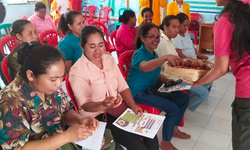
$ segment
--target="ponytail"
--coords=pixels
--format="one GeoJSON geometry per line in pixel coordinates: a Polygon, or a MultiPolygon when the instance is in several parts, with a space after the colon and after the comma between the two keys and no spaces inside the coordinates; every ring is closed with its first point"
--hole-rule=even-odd
{"type": "Polygon", "coordinates": [[[79,15],[83,15],[82,14],[76,11],[71,11],[67,12],[61,15],[58,25],[58,31],[62,31],[63,34],[67,34],[70,30],[68,26],[68,24],[72,25],[74,22],[74,18],[79,15]]]}

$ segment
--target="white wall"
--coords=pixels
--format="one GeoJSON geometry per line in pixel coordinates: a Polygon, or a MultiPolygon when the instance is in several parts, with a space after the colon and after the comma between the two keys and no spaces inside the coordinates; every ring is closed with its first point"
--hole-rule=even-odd
{"type": "Polygon", "coordinates": [[[7,0],[2,0],[2,2],[6,9],[6,15],[4,20],[3,23],[12,23],[16,20],[21,19],[25,16],[27,17],[31,16],[34,12],[34,5],[33,1],[32,3],[24,4],[12,5],[8,5],[7,3],[7,0]]]}

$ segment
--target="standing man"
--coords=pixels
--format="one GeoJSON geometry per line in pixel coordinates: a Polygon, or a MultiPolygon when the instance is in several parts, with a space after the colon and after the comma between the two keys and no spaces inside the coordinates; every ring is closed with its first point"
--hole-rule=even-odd
{"type": "Polygon", "coordinates": [[[187,18],[191,19],[190,8],[189,4],[184,2],[182,1],[184,0],[176,0],[172,2],[167,5],[167,15],[175,15],[175,16],[180,13],[184,13],[189,17],[187,18]]]}

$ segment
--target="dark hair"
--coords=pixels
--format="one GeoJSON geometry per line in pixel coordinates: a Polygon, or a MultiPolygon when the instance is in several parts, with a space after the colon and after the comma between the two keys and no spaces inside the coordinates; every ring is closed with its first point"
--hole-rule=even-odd
{"type": "Polygon", "coordinates": [[[88,37],[92,34],[97,33],[101,34],[99,35],[103,37],[103,41],[104,39],[103,32],[101,30],[94,26],[86,26],[82,28],[80,32],[80,44],[82,48],[84,47],[87,42],[88,37]]]}
{"type": "Polygon", "coordinates": [[[22,33],[24,30],[24,26],[27,24],[32,23],[30,21],[21,19],[19,20],[15,20],[17,21],[13,22],[11,27],[12,29],[10,33],[11,33],[11,35],[16,37],[16,34],[18,34],[22,35],[22,33]]]}
{"type": "Polygon", "coordinates": [[[36,78],[37,77],[40,75],[45,74],[46,74],[49,67],[56,62],[57,62],[64,59],[63,58],[60,52],[55,48],[51,46],[47,45],[42,45],[38,42],[34,42],[28,43],[24,42],[26,43],[23,43],[23,48],[18,51],[17,61],[21,66],[19,71],[19,75],[21,76],[23,80],[28,81],[26,74],[27,70],[31,70],[36,78]]]}
{"type": "Polygon", "coordinates": [[[143,18],[144,13],[148,11],[151,12],[152,16],[153,14],[153,12],[151,8],[147,7],[146,7],[141,11],[141,15],[143,18]]]}
{"type": "Polygon", "coordinates": [[[180,13],[176,15],[176,16],[181,24],[186,20],[189,19],[188,16],[184,13],[180,13]]]}
{"type": "Polygon", "coordinates": [[[146,24],[141,27],[140,32],[140,36],[142,37],[146,37],[147,36],[149,31],[153,28],[157,28],[159,31],[159,27],[156,25],[152,23],[148,24],[146,24]]]}
{"type": "Polygon", "coordinates": [[[35,11],[39,11],[41,9],[46,9],[46,5],[42,2],[37,2],[35,5],[35,11]]]}
{"type": "Polygon", "coordinates": [[[122,23],[127,24],[130,18],[135,16],[135,12],[131,10],[126,10],[122,13],[124,14],[119,17],[119,22],[124,22],[122,23]]]}
{"type": "Polygon", "coordinates": [[[171,21],[175,19],[179,20],[178,19],[176,16],[172,15],[169,15],[165,17],[164,18],[161,25],[158,27],[162,30],[164,30],[164,25],[166,25],[168,27],[169,26],[171,21]]]}
{"type": "Polygon", "coordinates": [[[231,49],[235,50],[237,57],[238,61],[242,59],[246,56],[246,54],[250,55],[250,16],[250,8],[249,4],[244,4],[243,2],[236,0],[231,0],[231,2],[227,3],[223,10],[222,11],[219,16],[221,16],[226,13],[228,16],[229,21],[234,25],[234,31],[232,37],[232,41],[231,45],[234,47],[231,49]]]}
{"type": "Polygon", "coordinates": [[[61,30],[63,34],[67,34],[70,29],[69,30],[68,24],[72,25],[74,22],[74,18],[79,15],[83,15],[79,12],[77,11],[70,11],[68,12],[67,12],[61,15],[58,25],[58,29],[60,32],[61,30]]]}

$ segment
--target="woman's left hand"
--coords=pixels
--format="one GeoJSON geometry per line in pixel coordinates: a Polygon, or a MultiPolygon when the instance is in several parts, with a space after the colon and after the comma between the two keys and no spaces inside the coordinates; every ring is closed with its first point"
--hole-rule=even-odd
{"type": "Polygon", "coordinates": [[[135,104],[132,106],[131,107],[131,108],[135,114],[139,115],[140,117],[143,113],[143,112],[142,108],[135,104]]]}
{"type": "Polygon", "coordinates": [[[196,82],[194,82],[181,78],[182,81],[187,83],[194,87],[197,87],[196,82]]]}

